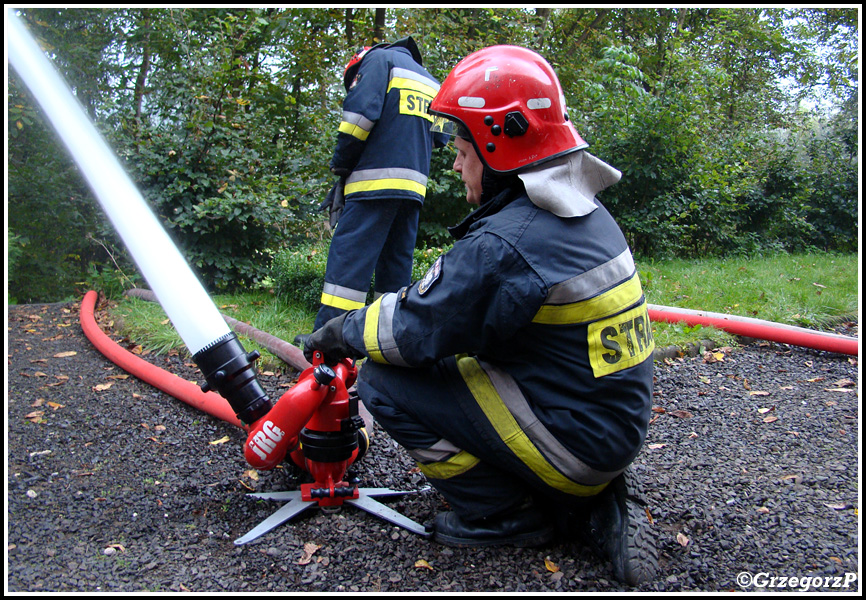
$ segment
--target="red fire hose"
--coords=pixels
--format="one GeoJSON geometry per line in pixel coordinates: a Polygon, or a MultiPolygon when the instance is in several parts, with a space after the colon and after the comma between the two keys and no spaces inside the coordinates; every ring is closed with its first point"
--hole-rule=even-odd
{"type": "Polygon", "coordinates": [[[97,292],[91,290],[85,294],[80,311],[80,322],[85,335],[97,349],[114,363],[136,377],[178,399],[210,415],[243,428],[226,399],[214,392],[204,392],[195,384],[156,366],[140,358],[123,348],[108,337],[97,324],[94,318],[94,310],[97,298],[97,292]]]}
{"type": "Polygon", "coordinates": [[[843,354],[858,355],[859,339],[837,334],[821,332],[752,318],[702,311],[695,311],[648,304],[649,317],[653,321],[672,323],[685,322],[688,326],[701,325],[712,326],[732,334],[843,354]]]}

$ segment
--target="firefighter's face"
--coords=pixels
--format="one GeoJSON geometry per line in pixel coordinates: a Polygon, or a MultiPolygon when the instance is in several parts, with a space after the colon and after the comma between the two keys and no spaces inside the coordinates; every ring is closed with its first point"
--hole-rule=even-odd
{"type": "Polygon", "coordinates": [[[467,202],[471,204],[479,204],[481,199],[482,189],[483,164],[477,154],[474,147],[471,142],[462,138],[456,137],[454,141],[457,153],[453,166],[454,170],[461,174],[461,178],[465,185],[467,202]]]}

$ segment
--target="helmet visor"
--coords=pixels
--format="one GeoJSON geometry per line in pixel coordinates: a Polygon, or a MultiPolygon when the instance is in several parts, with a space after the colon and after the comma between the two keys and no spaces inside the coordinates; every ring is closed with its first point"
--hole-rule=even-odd
{"type": "Polygon", "coordinates": [[[469,133],[465,126],[458,121],[441,115],[434,115],[433,123],[430,130],[434,133],[443,134],[450,137],[459,137],[467,140],[471,140],[469,133]]]}

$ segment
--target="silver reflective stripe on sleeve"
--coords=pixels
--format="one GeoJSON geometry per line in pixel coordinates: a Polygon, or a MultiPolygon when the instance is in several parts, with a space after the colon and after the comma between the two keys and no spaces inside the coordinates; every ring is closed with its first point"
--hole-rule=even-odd
{"type": "Polygon", "coordinates": [[[578,276],[553,286],[546,299],[545,304],[556,305],[572,303],[594,297],[616,284],[625,280],[636,271],[631,252],[627,249],[618,256],[578,276]]]}

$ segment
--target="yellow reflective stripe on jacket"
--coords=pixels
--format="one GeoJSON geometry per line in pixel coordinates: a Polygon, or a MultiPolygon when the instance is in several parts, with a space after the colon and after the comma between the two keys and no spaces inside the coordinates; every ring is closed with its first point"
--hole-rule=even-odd
{"type": "Polygon", "coordinates": [[[361,114],[349,111],[344,111],[342,115],[342,120],[338,129],[342,133],[350,135],[357,138],[362,141],[366,140],[376,123],[372,121],[361,114]]]}
{"type": "Polygon", "coordinates": [[[400,366],[410,366],[403,358],[395,339],[393,330],[394,318],[398,295],[394,293],[384,293],[369,306],[365,315],[363,335],[363,342],[369,356],[375,362],[400,366]]]}
{"type": "Polygon", "coordinates": [[[464,473],[468,471],[480,462],[478,458],[465,451],[461,451],[445,461],[427,464],[417,463],[420,470],[426,477],[434,479],[447,479],[464,473]]]}
{"type": "Polygon", "coordinates": [[[370,131],[364,129],[358,125],[346,121],[342,121],[339,126],[338,131],[345,134],[352,136],[362,141],[366,141],[366,140],[370,133],[370,131]]]}
{"type": "Polygon", "coordinates": [[[387,90],[389,92],[394,88],[414,91],[427,96],[431,99],[436,96],[440,88],[438,82],[426,76],[414,71],[404,68],[394,67],[389,74],[389,84],[387,90]]]}
{"type": "Polygon", "coordinates": [[[343,193],[347,196],[354,193],[367,191],[390,190],[406,190],[414,192],[424,197],[426,194],[426,185],[407,179],[388,178],[386,179],[364,180],[353,183],[346,183],[343,193]]]}
{"type": "Polygon", "coordinates": [[[364,332],[363,336],[365,347],[370,358],[374,362],[387,364],[378,343],[378,325],[382,296],[367,307],[365,317],[364,332]]]}
{"type": "Polygon", "coordinates": [[[459,370],[476,401],[499,436],[512,452],[548,485],[563,492],[578,496],[594,496],[606,487],[607,483],[590,486],[579,484],[569,479],[549,463],[524,432],[503,402],[488,376],[474,358],[463,355],[458,357],[457,362],[459,370]]]}
{"type": "Polygon", "coordinates": [[[439,89],[420,81],[404,77],[400,77],[394,76],[390,81],[387,91],[390,91],[394,88],[416,91],[431,98],[435,97],[439,89]]]}
{"type": "Polygon", "coordinates": [[[643,296],[642,289],[638,275],[634,273],[629,279],[608,291],[589,299],[571,303],[558,305],[543,305],[532,319],[534,323],[561,325],[584,323],[608,317],[616,314],[640,301],[643,296]]]}

